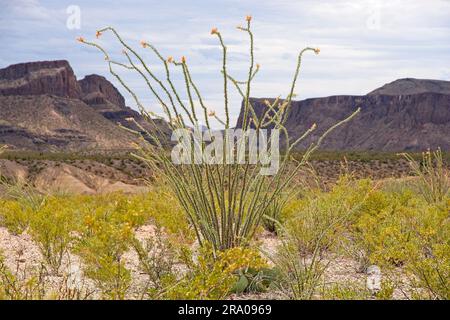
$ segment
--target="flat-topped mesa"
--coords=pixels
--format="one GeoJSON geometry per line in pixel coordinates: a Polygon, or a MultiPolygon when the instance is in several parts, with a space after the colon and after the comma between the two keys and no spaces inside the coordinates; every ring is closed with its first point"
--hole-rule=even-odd
{"type": "Polygon", "coordinates": [[[94,74],[88,75],[78,82],[80,86],[82,93],[82,100],[86,103],[91,106],[104,105],[108,104],[108,102],[122,109],[126,108],[125,104],[125,100],[116,87],[104,77],[94,74]]]}
{"type": "MultiPolygon", "coordinates": [[[[316,141],[325,130],[346,117],[361,106],[361,112],[352,121],[338,128],[323,140],[321,148],[325,150],[365,150],[388,151],[420,151],[439,148],[446,151],[450,150],[450,81],[410,79],[397,80],[378,89],[365,96],[350,96],[346,95],[307,99],[300,101],[292,101],[292,108],[286,121],[285,126],[292,141],[296,139],[316,122],[317,129],[297,145],[297,149],[306,149],[312,143],[316,141]]],[[[251,99],[251,103],[259,119],[267,108],[263,99],[251,99]]],[[[243,105],[237,123],[237,127],[241,127],[243,119],[243,105]]]]}
{"type": "Polygon", "coordinates": [[[425,79],[405,78],[403,79],[399,79],[392,82],[388,83],[377,89],[369,93],[368,95],[393,95],[397,96],[404,95],[409,95],[425,93],[434,93],[450,95],[450,81],[436,80],[425,79]]]}
{"type": "Polygon", "coordinates": [[[37,95],[48,94],[70,98],[80,98],[81,92],[79,85],[70,64],[65,60],[57,60],[55,61],[43,61],[23,63],[11,65],[3,69],[0,69],[0,96],[6,96],[17,95],[21,96],[28,95],[37,95]]]}

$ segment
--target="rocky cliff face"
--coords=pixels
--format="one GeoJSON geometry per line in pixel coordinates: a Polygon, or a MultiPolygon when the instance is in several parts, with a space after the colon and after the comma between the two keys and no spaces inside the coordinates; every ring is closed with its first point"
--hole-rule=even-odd
{"type": "MultiPolygon", "coordinates": [[[[12,149],[48,151],[115,150],[128,150],[132,148],[132,143],[137,141],[136,137],[117,126],[117,117],[109,117],[104,113],[127,112],[132,109],[125,107],[125,101],[117,89],[103,77],[95,75],[88,76],[78,82],[68,61],[60,61],[47,61],[16,64],[0,70],[0,144],[6,144],[12,149]]],[[[139,113],[133,113],[133,117],[140,118],[139,113]]]]}
{"type": "MultiPolygon", "coordinates": [[[[130,150],[133,143],[137,141],[136,136],[118,127],[118,123],[136,131],[140,130],[134,123],[126,120],[132,117],[148,131],[150,126],[139,113],[125,105],[125,99],[115,87],[104,77],[94,74],[77,81],[75,74],[66,60],[44,61],[16,64],[0,70],[0,145],[7,144],[12,149],[48,151],[115,150],[130,150]]],[[[157,121],[165,135],[159,138],[163,141],[169,136],[169,127],[164,121],[157,121]]]]}
{"type": "MultiPolygon", "coordinates": [[[[107,119],[114,123],[139,132],[142,129],[133,122],[128,121],[129,118],[134,118],[139,125],[148,131],[152,131],[153,129],[151,125],[142,117],[140,113],[130,108],[125,105],[125,100],[118,90],[104,77],[95,74],[93,75],[89,75],[79,81],[82,93],[82,100],[101,114],[107,119]]],[[[159,138],[163,141],[167,139],[171,133],[169,126],[164,121],[156,120],[155,121],[165,136],[159,138]]],[[[145,136],[145,132],[141,132],[144,136],[145,136]]]]}
{"type": "MultiPolygon", "coordinates": [[[[291,112],[286,123],[286,127],[291,138],[296,139],[314,123],[318,124],[318,129],[302,143],[298,145],[298,149],[305,149],[314,141],[316,141],[325,130],[346,117],[361,106],[361,113],[349,123],[340,127],[325,139],[322,145],[322,149],[331,150],[363,150],[394,151],[423,150],[440,147],[445,150],[450,150],[450,94],[446,94],[450,82],[440,81],[442,94],[435,85],[424,80],[414,81],[421,84],[411,88],[411,79],[396,81],[365,96],[334,96],[293,102],[291,112]],[[404,94],[408,92],[413,94],[404,94]]],[[[263,99],[251,99],[259,118],[265,109],[263,99]]],[[[242,110],[237,125],[241,126],[242,116],[242,110]]]]}
{"type": "Polygon", "coordinates": [[[80,98],[81,90],[73,71],[68,62],[64,60],[56,61],[44,61],[16,64],[0,70],[0,96],[5,96],[18,95],[22,96],[27,95],[35,95],[48,94],[71,98],[80,98]]]}
{"type": "Polygon", "coordinates": [[[99,151],[132,149],[131,144],[136,139],[133,135],[123,130],[80,100],[49,95],[26,96],[0,96],[0,144],[7,144],[10,149],[65,152],[66,151],[99,151]]]}
{"type": "MultiPolygon", "coordinates": [[[[72,151],[88,149],[129,149],[132,142],[136,141],[134,136],[117,127],[118,123],[134,130],[140,130],[137,126],[126,119],[132,117],[148,131],[151,127],[138,113],[125,105],[125,100],[118,90],[105,78],[97,75],[89,75],[78,82],[68,61],[60,60],[16,64],[0,70],[0,144],[7,144],[12,148],[31,150],[43,150],[72,151]]],[[[328,128],[360,107],[362,111],[352,122],[339,128],[324,141],[321,149],[336,150],[377,150],[384,151],[422,150],[440,147],[445,150],[450,150],[450,82],[446,81],[413,79],[409,78],[394,81],[364,96],[336,96],[299,101],[292,104],[292,110],[286,124],[287,129],[292,139],[299,136],[315,122],[318,126],[318,130],[297,147],[305,148],[314,141],[328,128]]],[[[251,99],[259,117],[265,109],[262,99],[251,99]]],[[[157,121],[166,139],[171,132],[166,123],[157,121]]],[[[242,113],[236,126],[240,126],[242,113]]]]}
{"type": "Polygon", "coordinates": [[[109,108],[124,109],[125,107],[125,99],[115,87],[105,78],[96,74],[92,74],[87,76],[78,82],[80,86],[82,94],[82,100],[87,104],[91,106],[101,108],[109,105],[109,108]]]}

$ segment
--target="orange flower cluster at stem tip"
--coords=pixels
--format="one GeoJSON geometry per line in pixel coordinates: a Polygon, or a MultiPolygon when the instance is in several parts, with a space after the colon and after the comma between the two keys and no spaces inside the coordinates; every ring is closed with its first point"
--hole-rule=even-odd
{"type": "Polygon", "coordinates": [[[82,43],[86,41],[85,40],[83,37],[80,36],[76,38],[76,40],[82,43]]]}
{"type": "Polygon", "coordinates": [[[172,63],[173,61],[173,57],[171,56],[169,56],[167,60],[168,63],[172,63]]]}
{"type": "Polygon", "coordinates": [[[142,40],[141,39],[140,44],[143,48],[145,48],[149,45],[148,44],[146,41],[142,40]]]}
{"type": "Polygon", "coordinates": [[[208,113],[208,116],[212,117],[215,116],[215,111],[214,110],[210,110],[208,113]]]}
{"type": "Polygon", "coordinates": [[[96,38],[98,39],[102,34],[100,31],[96,31],[96,38]]]}
{"type": "Polygon", "coordinates": [[[252,20],[252,16],[248,15],[246,17],[246,21],[249,22],[252,20]]]}
{"type": "Polygon", "coordinates": [[[318,54],[320,53],[320,48],[315,48],[314,51],[317,55],[318,54]]]}
{"type": "Polygon", "coordinates": [[[211,34],[211,35],[218,34],[218,30],[215,26],[213,29],[212,27],[211,34]]]}
{"type": "Polygon", "coordinates": [[[186,63],[186,58],[187,57],[183,56],[182,55],[181,60],[182,63],[186,63]]]}

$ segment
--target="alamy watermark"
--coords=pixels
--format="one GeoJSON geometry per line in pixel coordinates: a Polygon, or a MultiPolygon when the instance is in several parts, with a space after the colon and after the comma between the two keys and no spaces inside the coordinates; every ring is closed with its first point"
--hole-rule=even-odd
{"type": "Polygon", "coordinates": [[[240,129],[212,130],[196,130],[181,128],[173,131],[171,140],[177,142],[171,153],[171,159],[174,164],[193,164],[197,165],[204,164],[214,165],[225,164],[244,164],[261,165],[260,172],[261,175],[274,175],[278,172],[280,163],[279,143],[280,129],[274,129],[270,130],[262,129],[257,130],[253,129],[244,130],[240,129]]]}
{"type": "Polygon", "coordinates": [[[374,294],[378,293],[381,289],[381,283],[382,275],[381,270],[378,266],[374,265],[372,265],[367,268],[367,274],[366,285],[368,290],[373,294],[374,294]]]}
{"type": "Polygon", "coordinates": [[[77,5],[71,5],[66,8],[66,13],[68,16],[66,20],[66,27],[70,30],[77,30],[81,29],[81,8],[77,5]]]}
{"type": "Polygon", "coordinates": [[[366,27],[370,30],[380,30],[381,28],[381,4],[379,0],[370,0],[368,6],[368,16],[366,20],[366,27]]]}

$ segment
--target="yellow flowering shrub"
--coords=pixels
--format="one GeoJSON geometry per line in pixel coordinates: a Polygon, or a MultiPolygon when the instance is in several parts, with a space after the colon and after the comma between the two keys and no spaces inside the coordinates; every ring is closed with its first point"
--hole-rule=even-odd
{"type": "Polygon", "coordinates": [[[450,295],[450,287],[449,283],[450,275],[450,226],[449,221],[450,205],[430,204],[415,193],[407,190],[400,193],[379,194],[366,203],[362,213],[354,226],[354,235],[357,243],[364,251],[367,256],[368,262],[379,265],[387,272],[394,267],[401,267],[409,279],[412,297],[448,299],[450,295]]]}
{"type": "Polygon", "coordinates": [[[68,199],[63,197],[56,197],[52,196],[46,198],[41,207],[30,215],[29,230],[30,234],[36,242],[47,264],[54,273],[58,273],[64,255],[68,253],[73,237],[72,231],[75,229],[76,213],[68,204],[68,199]]]}
{"type": "Polygon", "coordinates": [[[0,200],[0,224],[8,229],[11,233],[16,234],[20,234],[27,228],[29,224],[29,220],[32,212],[32,208],[28,206],[22,204],[15,200],[0,200]]]}
{"type": "Polygon", "coordinates": [[[342,177],[334,187],[328,192],[316,190],[310,192],[300,199],[292,201],[287,205],[284,211],[286,231],[294,238],[299,249],[304,255],[310,254],[315,250],[318,243],[318,238],[320,237],[320,243],[319,250],[338,250],[347,233],[350,225],[357,215],[359,211],[359,207],[365,202],[366,196],[372,192],[373,186],[370,180],[353,181],[350,177],[342,177]]]}
{"type": "Polygon", "coordinates": [[[86,224],[78,242],[76,248],[76,253],[83,259],[84,265],[84,272],[86,276],[93,280],[101,291],[103,297],[113,299],[124,299],[131,281],[130,271],[124,266],[123,255],[130,247],[133,236],[132,223],[121,221],[118,217],[113,215],[112,217],[105,216],[103,219],[98,216],[94,219],[89,216],[85,217],[86,224]]]}
{"type": "MultiPolygon", "coordinates": [[[[200,253],[196,262],[191,261],[185,261],[190,271],[181,279],[177,285],[170,289],[167,293],[167,298],[172,299],[223,299],[230,293],[234,285],[239,279],[239,271],[244,273],[251,268],[256,270],[264,268],[267,268],[267,263],[255,249],[237,247],[216,253],[216,258],[210,247],[206,246],[200,249],[200,253]]],[[[187,253],[187,259],[191,259],[192,255],[187,253]]]]}
{"type": "Polygon", "coordinates": [[[8,269],[4,261],[4,258],[0,251],[0,300],[35,300],[44,298],[44,293],[43,283],[40,276],[37,274],[29,275],[25,272],[23,272],[18,275],[15,274],[8,269]]]}

